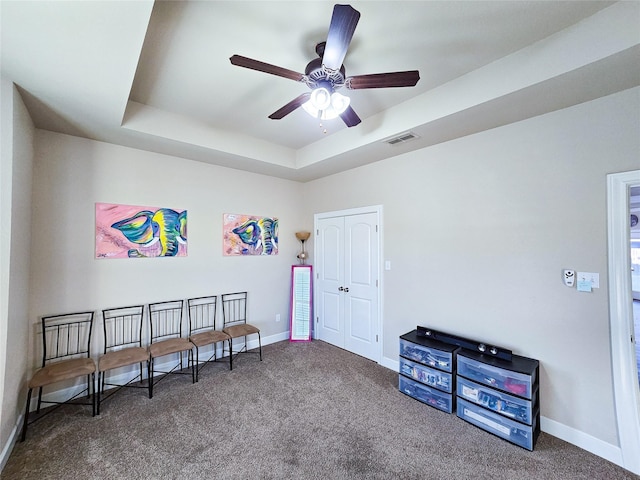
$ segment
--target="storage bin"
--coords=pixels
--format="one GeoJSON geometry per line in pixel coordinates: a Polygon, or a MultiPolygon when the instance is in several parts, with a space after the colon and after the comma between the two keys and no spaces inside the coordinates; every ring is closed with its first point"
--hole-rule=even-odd
{"type": "Polygon", "coordinates": [[[412,361],[402,357],[400,357],[399,369],[401,374],[412,378],[418,381],[451,394],[453,389],[452,386],[452,374],[437,370],[412,361]]]}
{"type": "Polygon", "coordinates": [[[400,346],[399,350],[402,357],[449,372],[452,372],[453,368],[453,354],[414,343],[401,338],[400,339],[400,346]]]}
{"type": "Polygon", "coordinates": [[[423,403],[448,413],[453,413],[453,405],[455,397],[438,390],[427,386],[409,378],[399,375],[399,390],[409,396],[423,403]]]}
{"type": "Polygon", "coordinates": [[[531,425],[532,421],[532,401],[524,399],[504,393],[460,377],[457,378],[457,396],[469,401],[489,409],[509,418],[531,425]]]}
{"type": "Polygon", "coordinates": [[[457,416],[470,423],[484,430],[529,450],[532,450],[539,434],[539,427],[537,421],[537,414],[533,418],[533,424],[530,426],[508,419],[504,417],[465,400],[462,398],[458,398],[457,407],[457,416]]]}
{"type": "MultiPolygon", "coordinates": [[[[458,353],[457,362],[457,371],[458,375],[481,384],[487,385],[493,388],[499,389],[507,393],[530,399],[532,398],[532,385],[536,380],[536,373],[535,369],[529,373],[520,373],[506,368],[502,368],[469,358],[458,353]]],[[[491,358],[494,363],[498,363],[500,360],[491,358]]]]}

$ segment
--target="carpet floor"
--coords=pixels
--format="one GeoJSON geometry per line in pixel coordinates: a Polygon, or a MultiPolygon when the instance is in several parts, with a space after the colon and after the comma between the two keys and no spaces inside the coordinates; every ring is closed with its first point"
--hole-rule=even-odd
{"type": "Polygon", "coordinates": [[[236,479],[414,479],[568,480],[639,479],[636,475],[551,435],[541,433],[533,453],[506,442],[456,417],[420,403],[398,391],[398,373],[321,341],[306,343],[281,342],[263,347],[263,362],[253,355],[238,358],[232,372],[224,362],[206,366],[200,373],[200,381],[193,385],[189,376],[171,375],[154,387],[154,399],[147,398],[145,390],[123,389],[103,404],[101,416],[91,417],[90,407],[63,407],[30,426],[25,443],[17,443],[1,475],[2,479],[236,479]]]}

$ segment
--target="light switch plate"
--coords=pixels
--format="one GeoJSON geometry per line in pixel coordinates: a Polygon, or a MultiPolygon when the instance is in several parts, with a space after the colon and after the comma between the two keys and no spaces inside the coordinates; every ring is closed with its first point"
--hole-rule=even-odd
{"type": "Polygon", "coordinates": [[[592,288],[599,288],[599,273],[585,272],[578,272],[577,275],[577,281],[586,281],[590,282],[592,288]]]}

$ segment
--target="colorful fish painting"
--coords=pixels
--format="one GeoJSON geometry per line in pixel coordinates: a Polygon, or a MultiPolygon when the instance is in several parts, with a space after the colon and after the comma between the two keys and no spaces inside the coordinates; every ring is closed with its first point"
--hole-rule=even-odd
{"type": "Polygon", "coordinates": [[[129,258],[187,256],[187,210],[182,211],[166,208],[155,208],[110,204],[96,203],[96,258],[129,258]]]}
{"type": "Polygon", "coordinates": [[[278,252],[278,219],[275,218],[233,214],[224,214],[223,223],[223,241],[224,255],[230,256],[241,255],[276,255],[278,252]]]}

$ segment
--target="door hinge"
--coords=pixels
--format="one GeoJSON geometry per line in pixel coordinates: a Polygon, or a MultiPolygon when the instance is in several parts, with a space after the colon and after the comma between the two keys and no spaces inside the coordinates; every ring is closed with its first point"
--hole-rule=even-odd
{"type": "Polygon", "coordinates": [[[319,229],[317,229],[317,236],[319,236],[319,229]]]}
{"type": "Polygon", "coordinates": [[[378,335],[376,335],[376,344],[378,341],[378,335]]]}
{"type": "Polygon", "coordinates": [[[376,287],[378,287],[378,281],[376,278],[376,287]]]}
{"type": "Polygon", "coordinates": [[[376,227],[376,232],[378,232],[378,225],[376,225],[376,226],[375,229],[376,227]]]}

